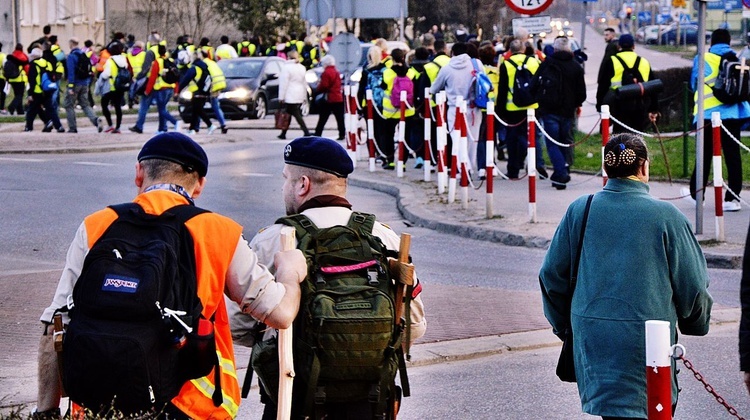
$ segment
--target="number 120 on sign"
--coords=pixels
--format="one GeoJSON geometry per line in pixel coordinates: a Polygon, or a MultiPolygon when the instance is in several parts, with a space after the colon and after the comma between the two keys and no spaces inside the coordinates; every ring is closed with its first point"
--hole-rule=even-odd
{"type": "Polygon", "coordinates": [[[551,5],[553,0],[505,0],[506,3],[510,8],[518,13],[528,15],[534,15],[540,13],[546,9],[551,5]]]}

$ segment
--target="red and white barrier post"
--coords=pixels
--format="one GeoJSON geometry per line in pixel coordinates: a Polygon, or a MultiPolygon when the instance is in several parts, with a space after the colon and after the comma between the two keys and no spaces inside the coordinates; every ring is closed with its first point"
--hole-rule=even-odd
{"type": "Polygon", "coordinates": [[[715,195],[715,216],[716,240],[721,242],[725,241],[724,217],[723,212],[723,180],[721,150],[721,138],[722,124],[721,117],[719,112],[712,112],[713,161],[713,183],[715,195]]]}
{"type": "Polygon", "coordinates": [[[369,171],[374,173],[376,166],[375,167],[376,162],[374,132],[373,105],[374,107],[373,100],[372,90],[368,89],[366,92],[367,114],[367,128],[369,159],[369,171]]]}
{"type": "Polygon", "coordinates": [[[400,94],[400,120],[398,126],[398,140],[397,157],[395,158],[397,171],[397,177],[402,178],[404,175],[404,163],[405,149],[404,145],[405,139],[406,127],[405,114],[406,110],[407,92],[403,89],[400,94]]]}
{"type": "Polygon", "coordinates": [[[358,137],[358,130],[357,97],[358,86],[353,85],[350,86],[349,107],[349,118],[350,122],[349,127],[349,139],[350,147],[349,147],[355,167],[358,159],[357,153],[358,137]]]}
{"type": "Polygon", "coordinates": [[[348,154],[353,163],[355,168],[357,159],[354,153],[351,148],[352,138],[352,124],[350,116],[350,112],[351,104],[350,100],[351,88],[348,84],[344,88],[344,98],[345,110],[344,119],[346,135],[346,141],[345,139],[346,149],[348,154]]]}
{"type": "Polygon", "coordinates": [[[647,411],[649,420],[672,420],[672,405],[671,362],[670,358],[671,344],[670,322],[666,321],[650,320],[645,322],[646,358],[647,411]]]}
{"type": "Polygon", "coordinates": [[[445,117],[445,103],[446,99],[444,91],[440,91],[436,96],[437,111],[436,116],[436,121],[437,127],[436,131],[437,137],[436,145],[438,155],[437,156],[437,170],[438,194],[444,194],[448,180],[448,175],[446,170],[447,164],[446,148],[447,146],[447,133],[445,117]]]}
{"type": "Polygon", "coordinates": [[[462,196],[462,208],[467,210],[469,199],[469,170],[470,164],[468,154],[468,148],[467,125],[466,119],[467,111],[467,101],[461,101],[461,126],[459,146],[459,150],[460,156],[459,156],[461,175],[461,179],[460,183],[462,196]]]}
{"type": "Polygon", "coordinates": [[[431,160],[431,118],[430,95],[430,88],[425,88],[424,97],[424,151],[423,155],[424,163],[423,167],[424,169],[424,181],[427,182],[431,181],[431,173],[432,169],[431,160]]]}
{"type": "Polygon", "coordinates": [[[609,140],[610,120],[610,112],[609,105],[601,105],[601,124],[602,146],[601,151],[602,173],[603,185],[606,185],[608,178],[604,165],[604,149],[609,140]]]}
{"type": "Polygon", "coordinates": [[[529,183],[529,212],[530,220],[533,224],[537,221],[536,202],[536,180],[537,176],[536,169],[536,136],[535,113],[534,109],[527,109],[527,130],[528,140],[527,163],[529,183]]]}
{"type": "MultiPolygon", "coordinates": [[[[457,175],[459,163],[459,136],[451,135],[453,139],[452,146],[452,151],[450,173],[450,177],[448,183],[448,203],[453,203],[456,197],[457,179],[457,175]]],[[[461,119],[463,118],[460,105],[463,100],[462,96],[457,96],[455,104],[455,119],[452,133],[460,133],[461,127],[461,119]]]]}
{"type": "Polygon", "coordinates": [[[486,139],[486,216],[489,220],[494,216],[493,207],[493,183],[494,161],[494,143],[495,133],[494,124],[495,120],[494,111],[494,103],[491,101],[487,103],[486,114],[486,130],[487,132],[486,139]]]}

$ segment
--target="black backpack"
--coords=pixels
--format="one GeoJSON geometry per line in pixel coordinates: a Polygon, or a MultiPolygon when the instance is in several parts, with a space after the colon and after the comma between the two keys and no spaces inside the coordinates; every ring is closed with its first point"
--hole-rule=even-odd
{"type": "Polygon", "coordinates": [[[164,58],[163,61],[164,67],[162,70],[162,76],[161,76],[165,83],[169,84],[173,84],[178,82],[180,77],[178,69],[176,65],[172,60],[168,58],[164,58]]]}
{"type": "Polygon", "coordinates": [[[81,273],[73,289],[73,305],[70,309],[70,321],[65,334],[62,357],[62,377],[64,389],[73,401],[96,413],[115,409],[127,414],[162,410],[188,380],[205,376],[215,367],[216,391],[213,396],[214,405],[219,406],[222,401],[218,360],[211,321],[201,317],[202,305],[197,295],[195,259],[192,238],[184,224],[190,219],[207,211],[190,205],[176,206],[158,216],[148,214],[134,202],[110,207],[119,215],[86,255],[81,273]]]}
{"type": "Polygon", "coordinates": [[[558,65],[554,63],[554,58],[548,58],[540,67],[534,80],[535,85],[534,88],[536,102],[538,102],[540,107],[547,109],[558,109],[562,107],[567,103],[572,102],[573,98],[565,95],[563,87],[566,82],[564,79],[562,71],[558,65]]]}
{"type": "Polygon", "coordinates": [[[124,92],[129,91],[132,81],[132,74],[127,66],[121,67],[115,63],[115,65],[117,68],[117,75],[114,79],[114,87],[116,91],[120,92],[124,92]]]}
{"type": "Polygon", "coordinates": [[[638,55],[632,67],[628,67],[625,63],[623,59],[618,55],[612,56],[619,61],[623,68],[621,83],[622,86],[638,83],[644,82],[643,77],[640,72],[639,69],[641,59],[638,55]]]}
{"type": "Polygon", "coordinates": [[[516,70],[513,83],[512,101],[518,107],[528,107],[537,102],[532,90],[534,75],[527,67],[526,65],[530,58],[530,56],[526,56],[522,64],[518,66],[510,59],[510,65],[516,66],[516,70]]]}
{"type": "Polygon", "coordinates": [[[91,77],[92,73],[92,68],[91,63],[89,58],[86,54],[79,50],[76,54],[77,58],[76,65],[74,69],[74,73],[75,79],[79,80],[83,80],[91,77]]]}
{"type": "Polygon", "coordinates": [[[2,68],[3,76],[8,80],[14,79],[20,76],[21,72],[21,67],[15,59],[12,59],[8,56],[5,61],[2,68]]]}
{"type": "Polygon", "coordinates": [[[733,52],[729,52],[721,57],[718,73],[715,84],[711,87],[715,98],[725,104],[735,104],[750,100],[750,68],[744,61],[740,62],[737,57],[733,52]]]}
{"type": "MultiPolygon", "coordinates": [[[[295,215],[280,219],[275,222],[295,227],[299,248],[307,256],[308,276],[300,285],[302,290],[299,312],[293,324],[293,351],[295,378],[293,388],[292,419],[312,416],[318,406],[328,403],[340,403],[367,400],[372,403],[373,413],[385,413],[390,403],[401,398],[401,389],[395,385],[396,370],[400,371],[404,397],[409,395],[408,379],[406,375],[400,323],[395,319],[396,285],[390,276],[387,256],[397,257],[397,254],[387,251],[381,240],[371,233],[376,219],[373,215],[353,212],[347,225],[319,229],[304,215],[295,215]]],[[[251,363],[267,396],[275,402],[278,394],[278,358],[277,339],[255,343],[251,363]]],[[[411,292],[407,289],[405,307],[409,307],[411,292]]],[[[404,318],[409,320],[409,311],[404,318]]]]}

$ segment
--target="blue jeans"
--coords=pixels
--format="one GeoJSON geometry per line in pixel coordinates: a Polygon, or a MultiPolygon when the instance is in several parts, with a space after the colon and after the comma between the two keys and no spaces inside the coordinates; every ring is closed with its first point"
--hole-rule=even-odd
{"type": "MultiPolygon", "coordinates": [[[[519,171],[524,167],[528,149],[528,126],[525,122],[519,125],[506,127],[505,140],[507,151],[507,175],[511,178],[518,178],[519,171]]],[[[535,130],[536,138],[536,168],[544,167],[544,162],[542,152],[542,146],[539,142],[539,129],[535,130]]]]}
{"type": "Polygon", "coordinates": [[[159,114],[159,124],[158,131],[167,131],[167,127],[166,123],[176,124],[177,120],[168,112],[167,107],[168,102],[173,97],[174,89],[170,88],[166,88],[168,89],[163,89],[156,92],[157,96],[157,107],[159,114]]]}
{"type": "MultiPolygon", "coordinates": [[[[569,134],[573,121],[573,117],[564,117],[552,114],[547,114],[540,118],[541,123],[545,131],[554,139],[560,143],[568,143],[569,134]]],[[[564,149],[546,138],[547,151],[554,169],[553,180],[561,180],[567,178],[569,172],[566,163],[565,153],[564,149]]]]}
{"type": "Polygon", "coordinates": [[[157,92],[153,91],[148,95],[141,95],[141,96],[137,121],[135,127],[143,131],[143,126],[145,122],[146,115],[151,105],[155,100],[157,92]]]}
{"type": "Polygon", "coordinates": [[[218,96],[211,96],[211,100],[210,101],[212,108],[213,111],[221,127],[223,127],[226,125],[225,118],[223,112],[220,107],[219,100],[218,96]]]}

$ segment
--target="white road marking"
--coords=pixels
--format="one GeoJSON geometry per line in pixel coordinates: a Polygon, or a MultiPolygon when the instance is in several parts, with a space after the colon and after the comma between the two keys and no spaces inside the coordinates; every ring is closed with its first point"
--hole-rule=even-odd
{"type": "Polygon", "coordinates": [[[275,176],[273,174],[259,173],[243,173],[244,176],[253,177],[271,177],[275,176]]]}
{"type": "Polygon", "coordinates": [[[115,164],[99,162],[98,162],[77,161],[72,163],[79,165],[92,166],[116,166],[115,164]]]}
{"type": "Polygon", "coordinates": [[[0,160],[4,161],[23,162],[44,162],[48,161],[47,159],[29,158],[16,158],[4,157],[0,157],[0,160]]]}

